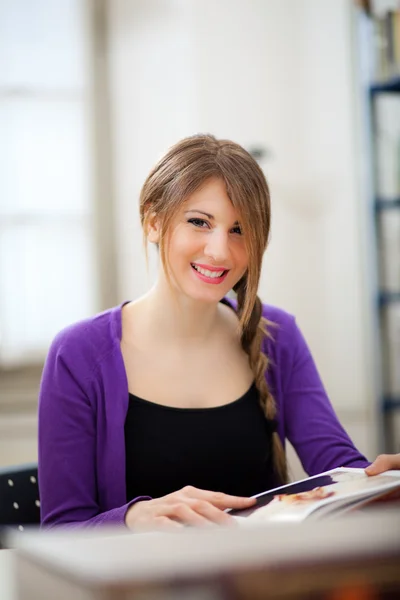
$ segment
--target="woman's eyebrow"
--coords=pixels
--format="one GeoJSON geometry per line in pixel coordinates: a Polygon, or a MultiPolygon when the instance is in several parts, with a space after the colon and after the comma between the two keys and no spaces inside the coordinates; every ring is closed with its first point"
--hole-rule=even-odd
{"type": "Polygon", "coordinates": [[[192,213],[198,213],[202,214],[206,216],[210,219],[214,219],[214,216],[210,214],[200,210],[194,209],[186,211],[185,210],[185,214],[192,213]]]}
{"type": "MultiPolygon", "coordinates": [[[[199,213],[204,215],[211,220],[215,220],[215,217],[212,215],[203,211],[195,209],[192,209],[184,212],[185,215],[189,213],[199,213]]],[[[236,221],[234,222],[234,226],[239,225],[239,223],[240,222],[236,221]]]]}

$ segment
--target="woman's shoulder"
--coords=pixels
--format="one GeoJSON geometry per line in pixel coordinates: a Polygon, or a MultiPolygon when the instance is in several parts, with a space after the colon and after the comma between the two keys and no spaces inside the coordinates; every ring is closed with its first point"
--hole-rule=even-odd
{"type": "MultiPolygon", "coordinates": [[[[286,349],[292,351],[296,344],[296,342],[301,334],[296,322],[295,316],[291,313],[281,308],[271,304],[266,303],[262,303],[262,315],[268,321],[267,330],[268,334],[265,339],[266,349],[270,352],[274,353],[279,350],[286,349]]],[[[224,298],[224,303],[231,305],[236,311],[237,305],[237,300],[229,298],[224,298]]]]}
{"type": "Polygon", "coordinates": [[[286,332],[292,328],[295,318],[293,314],[281,308],[271,304],[263,303],[262,306],[262,312],[264,317],[270,322],[279,328],[286,332]]]}
{"type": "Polygon", "coordinates": [[[119,305],[73,323],[68,325],[58,332],[51,345],[49,354],[56,352],[58,355],[79,357],[81,359],[85,356],[90,356],[91,360],[98,360],[117,346],[121,338],[121,305],[119,305]]]}
{"type": "Polygon", "coordinates": [[[273,305],[263,303],[263,315],[267,322],[267,330],[268,334],[265,339],[265,349],[269,355],[280,356],[281,361],[291,361],[299,345],[302,335],[296,321],[295,315],[283,309],[273,305]]]}
{"type": "Polygon", "coordinates": [[[262,308],[263,317],[268,321],[267,328],[268,333],[267,340],[268,347],[278,345],[279,347],[286,346],[293,347],[293,343],[297,335],[298,330],[295,317],[293,314],[277,306],[270,304],[263,303],[262,308]]]}

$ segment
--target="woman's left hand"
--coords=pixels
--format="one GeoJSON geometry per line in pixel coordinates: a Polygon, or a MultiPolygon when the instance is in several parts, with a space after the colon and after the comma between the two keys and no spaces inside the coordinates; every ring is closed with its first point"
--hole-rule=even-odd
{"type": "Polygon", "coordinates": [[[400,469],[400,453],[398,454],[383,454],[378,456],[372,464],[365,469],[366,474],[370,476],[379,474],[384,472],[388,470],[393,470],[400,469]]]}

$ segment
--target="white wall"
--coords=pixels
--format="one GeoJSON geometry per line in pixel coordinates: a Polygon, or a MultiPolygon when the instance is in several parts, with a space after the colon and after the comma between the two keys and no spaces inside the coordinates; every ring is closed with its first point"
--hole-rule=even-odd
{"type": "Polygon", "coordinates": [[[296,314],[313,352],[332,401],[361,450],[375,455],[375,430],[370,423],[374,384],[369,366],[367,297],[362,275],[364,268],[359,229],[363,210],[357,187],[357,140],[354,122],[354,98],[352,70],[351,1],[347,0],[179,0],[113,0],[109,4],[110,30],[110,75],[115,172],[120,299],[137,297],[148,288],[138,213],[138,193],[149,168],[168,146],[188,134],[203,131],[233,139],[246,146],[259,145],[270,150],[273,158],[263,164],[271,186],[273,213],[272,244],[267,252],[260,290],[262,300],[279,305],[296,314]]]}

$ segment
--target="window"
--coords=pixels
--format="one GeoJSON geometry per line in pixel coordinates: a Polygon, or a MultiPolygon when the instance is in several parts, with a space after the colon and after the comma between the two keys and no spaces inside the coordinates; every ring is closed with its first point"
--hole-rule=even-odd
{"type": "Polygon", "coordinates": [[[94,176],[95,168],[92,149],[93,136],[91,43],[92,25],[91,3],[83,0],[0,0],[0,361],[0,369],[42,362],[54,334],[68,324],[95,312],[100,306],[96,248],[97,220],[94,198],[94,176]]]}

